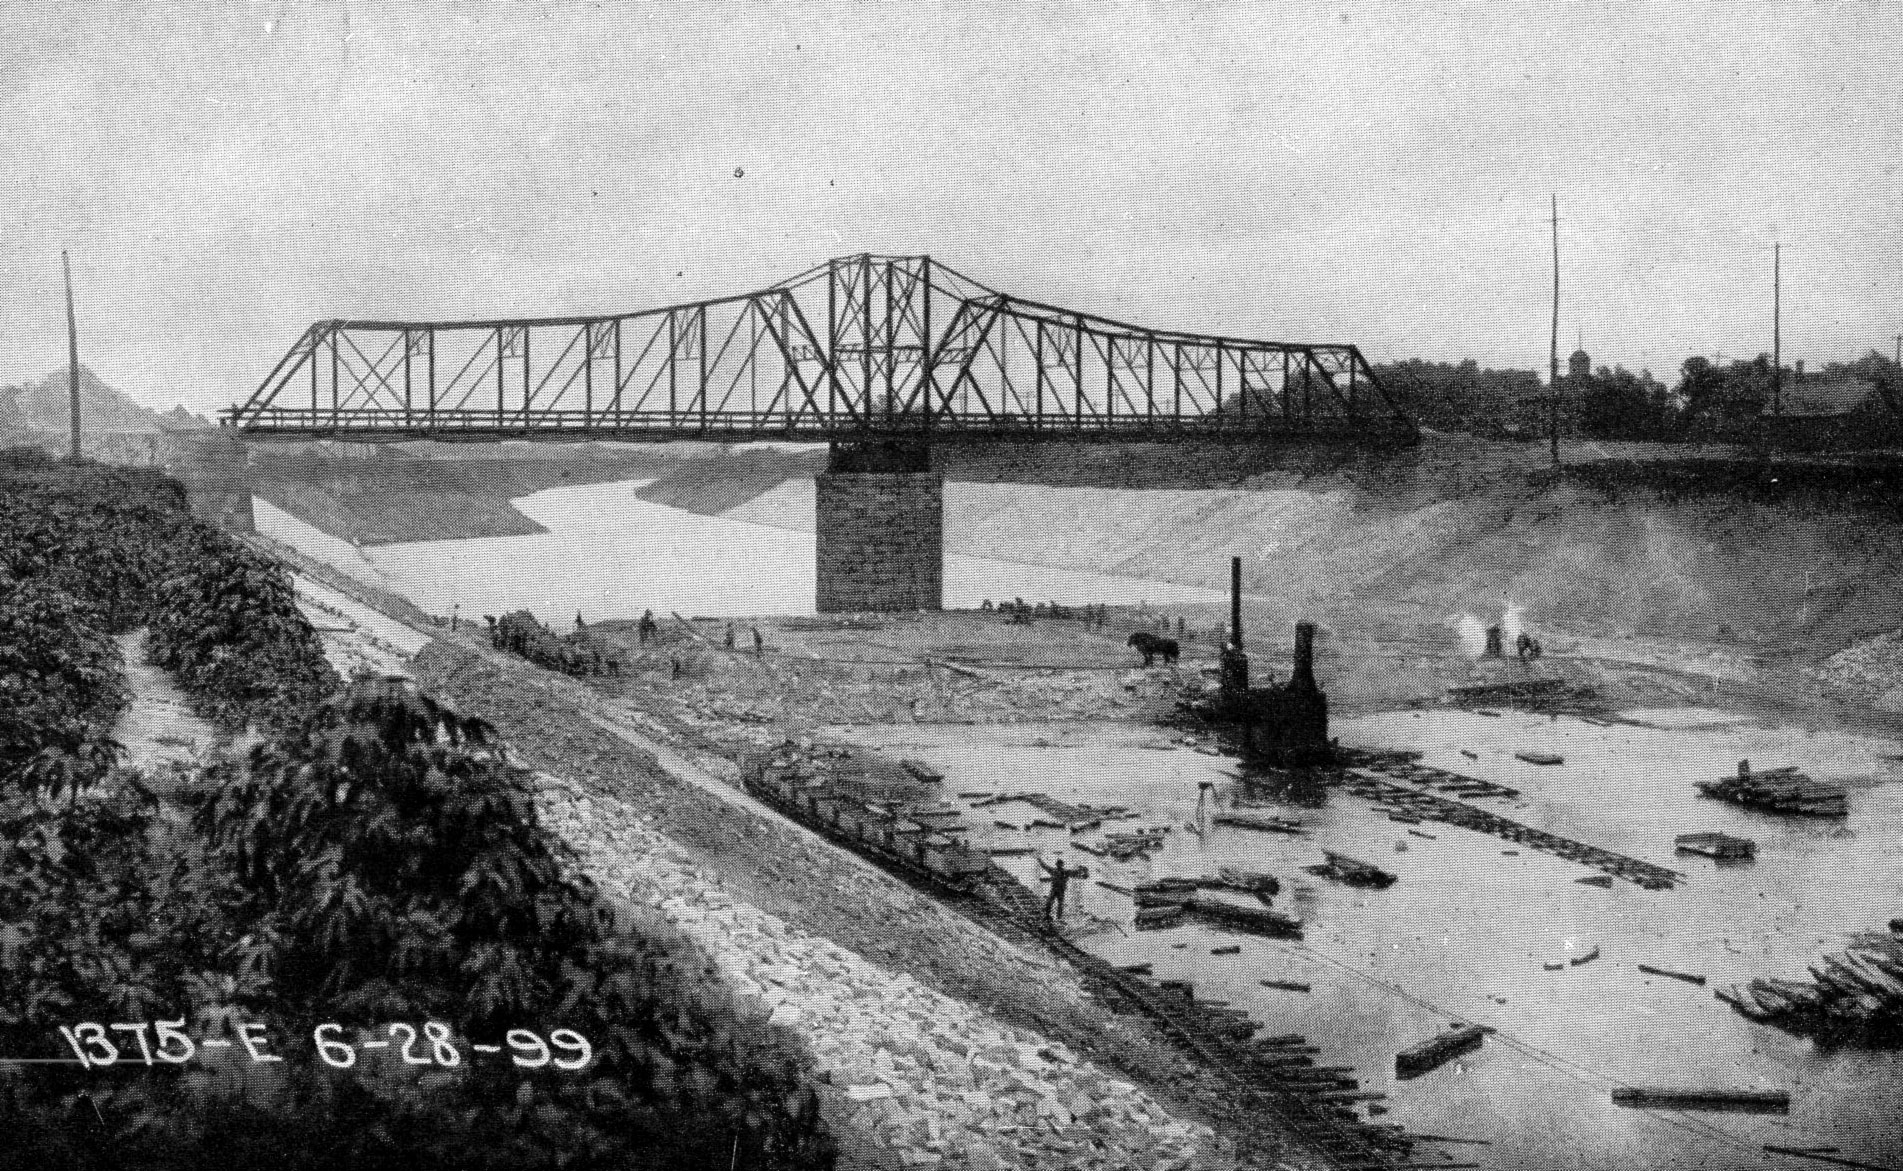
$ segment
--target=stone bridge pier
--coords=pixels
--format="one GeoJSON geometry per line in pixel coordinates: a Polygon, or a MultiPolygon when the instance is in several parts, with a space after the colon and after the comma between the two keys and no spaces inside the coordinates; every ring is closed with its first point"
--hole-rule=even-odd
{"type": "Polygon", "coordinates": [[[930,448],[923,443],[832,444],[826,471],[817,477],[816,498],[817,609],[820,613],[939,610],[943,607],[943,475],[930,468],[930,448]]]}

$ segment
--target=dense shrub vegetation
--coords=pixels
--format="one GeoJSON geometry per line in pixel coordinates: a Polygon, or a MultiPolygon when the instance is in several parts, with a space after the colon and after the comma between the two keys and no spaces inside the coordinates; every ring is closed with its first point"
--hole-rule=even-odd
{"type": "Polygon", "coordinates": [[[184,1035],[226,1044],[177,1063],[139,1061],[130,1032],[112,1035],[124,1051],[113,1068],[0,1065],[0,1168],[270,1166],[279,1171],[324,1167],[828,1167],[833,1158],[796,1044],[781,1031],[744,1018],[690,945],[660,925],[626,923],[571,869],[560,842],[538,824],[527,775],[507,761],[487,728],[395,683],[363,680],[341,689],[281,567],[190,517],[175,484],[155,476],[0,455],[0,1054],[70,1056],[77,1023],[183,1021],[184,1035]],[[149,625],[149,652],[214,719],[273,732],[245,761],[221,760],[206,770],[217,790],[192,813],[160,803],[136,772],[117,769],[109,728],[128,700],[113,634],[149,625]],[[461,1058],[424,1043],[422,1063],[367,1058],[349,1069],[319,1061],[313,1029],[334,1022],[345,1040],[384,1038],[395,1022],[431,1027],[461,1058]],[[518,1066],[524,1029],[571,1061],[518,1066]],[[248,1024],[283,1062],[254,1062],[242,1044],[248,1024]],[[500,1045],[500,1056],[478,1063],[472,1044],[500,1045]],[[584,1064],[557,1038],[586,1039],[584,1064]]]}
{"type": "Polygon", "coordinates": [[[747,1028],[731,1004],[677,968],[664,945],[618,930],[607,902],[564,867],[561,844],[537,823],[527,774],[503,759],[483,722],[457,715],[402,684],[362,681],[320,708],[292,735],[255,749],[248,768],[230,778],[201,814],[203,827],[257,906],[251,921],[258,970],[270,975],[273,1007],[302,1023],[329,1020],[362,1027],[398,1020],[443,1022],[472,1043],[503,1044],[511,1028],[572,1030],[589,1040],[594,1060],[583,1072],[544,1071],[530,1079],[506,1061],[479,1067],[439,1094],[410,1093],[401,1148],[409,1166],[608,1166],[727,1167],[741,1154],[747,1166],[819,1166],[831,1160],[793,1045],[757,1024],[747,1028]]]}

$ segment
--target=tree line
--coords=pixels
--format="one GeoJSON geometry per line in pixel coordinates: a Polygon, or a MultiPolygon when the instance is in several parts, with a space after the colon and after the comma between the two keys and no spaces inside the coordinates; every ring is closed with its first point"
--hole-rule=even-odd
{"type": "MultiPolygon", "coordinates": [[[[1669,386],[1646,369],[1635,373],[1622,366],[1600,366],[1582,381],[1561,376],[1561,430],[1600,439],[1669,441],[1728,438],[1744,431],[1772,409],[1778,388],[1769,354],[1722,363],[1697,355],[1686,358],[1669,386]]],[[[1403,400],[1423,426],[1504,438],[1536,438],[1547,430],[1548,391],[1537,371],[1483,368],[1473,360],[1451,363],[1413,359],[1373,366],[1376,376],[1403,400]]],[[[1831,363],[1800,378],[1787,366],[1781,386],[1786,402],[1804,386],[1830,382],[1869,389],[1846,407],[1862,434],[1903,432],[1903,373],[1892,359],[1874,350],[1851,362],[1831,363]]]]}

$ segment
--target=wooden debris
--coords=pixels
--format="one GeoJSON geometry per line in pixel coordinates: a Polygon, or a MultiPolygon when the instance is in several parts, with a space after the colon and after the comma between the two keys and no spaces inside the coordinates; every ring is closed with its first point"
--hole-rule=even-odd
{"type": "Polygon", "coordinates": [[[1612,1090],[1611,1097],[1613,1104],[1631,1108],[1788,1114],[1790,1099],[1789,1091],[1725,1090],[1706,1090],[1639,1087],[1620,1087],[1612,1090]]]}
{"type": "Polygon", "coordinates": [[[1610,875],[1592,875],[1574,880],[1578,884],[1595,886],[1607,889],[1612,888],[1613,880],[1610,875]]]}
{"type": "Polygon", "coordinates": [[[1701,986],[1706,984],[1706,976],[1690,974],[1661,968],[1647,964],[1641,963],[1636,966],[1643,973],[1669,978],[1701,986]]]}
{"type": "Polygon", "coordinates": [[[1457,1056],[1480,1047],[1488,1030],[1486,1026],[1468,1025],[1457,1028],[1403,1051],[1396,1056],[1396,1077],[1405,1080],[1420,1076],[1436,1068],[1457,1056]]]}
{"type": "Polygon", "coordinates": [[[1391,885],[1397,880],[1397,876],[1372,865],[1332,851],[1324,851],[1325,862],[1304,868],[1309,873],[1354,885],[1380,889],[1391,885]]]}
{"type": "Polygon", "coordinates": [[[1714,995],[1750,1019],[1767,1021],[1789,1031],[1830,1037],[1856,1034],[1893,1035],[1903,1030],[1903,936],[1881,930],[1855,934],[1848,950],[1825,957],[1821,966],[1810,967],[1811,981],[1759,978],[1747,984],[1714,990],[1714,995]]]}
{"type": "Polygon", "coordinates": [[[1568,961],[1573,966],[1579,966],[1593,961],[1600,957],[1600,948],[1596,945],[1585,953],[1568,961]]]}
{"type": "Polygon", "coordinates": [[[1438,840],[1436,835],[1413,829],[1406,830],[1410,835],[1429,840],[1438,840]]]}
{"type": "Polygon", "coordinates": [[[1559,754],[1541,751],[1529,751],[1514,752],[1515,757],[1522,761],[1536,765],[1547,766],[1559,765],[1564,763],[1564,757],[1559,754]]]}
{"type": "Polygon", "coordinates": [[[1280,882],[1276,877],[1269,874],[1244,870],[1238,867],[1224,866],[1218,868],[1218,878],[1213,884],[1205,880],[1205,885],[1213,885],[1263,896],[1273,896],[1280,892],[1280,882]]]}
{"type": "Polygon", "coordinates": [[[1272,979],[1263,979],[1258,982],[1264,987],[1281,990],[1306,993],[1311,991],[1310,983],[1272,979]]]}
{"type": "Polygon", "coordinates": [[[1230,955],[1239,954],[1242,950],[1240,945],[1226,945],[1212,948],[1210,954],[1213,955],[1230,955]]]}
{"type": "Polygon", "coordinates": [[[1212,819],[1215,825],[1252,829],[1262,831],[1298,835],[1305,832],[1299,820],[1233,810],[1216,813],[1212,819]]]}

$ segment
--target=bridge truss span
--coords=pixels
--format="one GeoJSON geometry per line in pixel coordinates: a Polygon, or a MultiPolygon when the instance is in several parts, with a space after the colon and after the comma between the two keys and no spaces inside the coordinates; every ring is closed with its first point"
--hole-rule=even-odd
{"type": "Polygon", "coordinates": [[[877,441],[1134,440],[1410,442],[1416,428],[1353,345],[1268,342],[1140,327],[990,290],[926,256],[861,255],[833,260],[758,292],[619,315],[445,322],[326,320],[311,325],[244,404],[226,412],[225,423],[250,435],[367,441],[536,439],[877,441]]]}

